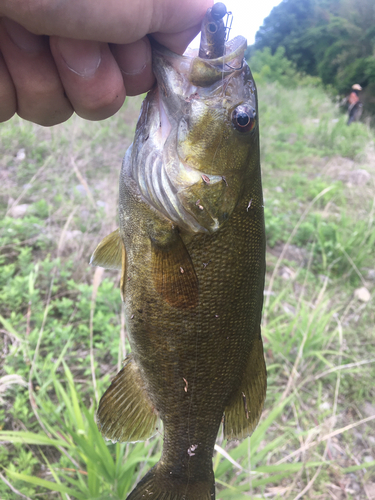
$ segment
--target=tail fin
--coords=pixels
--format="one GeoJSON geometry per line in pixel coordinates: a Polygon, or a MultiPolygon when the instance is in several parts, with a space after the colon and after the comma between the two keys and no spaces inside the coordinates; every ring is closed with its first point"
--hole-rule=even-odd
{"type": "Polygon", "coordinates": [[[135,488],[127,498],[127,500],[215,500],[215,485],[213,471],[210,477],[207,481],[201,481],[197,482],[192,479],[183,481],[181,478],[173,478],[171,473],[167,473],[159,471],[158,464],[150,470],[136,486],[135,488]]]}

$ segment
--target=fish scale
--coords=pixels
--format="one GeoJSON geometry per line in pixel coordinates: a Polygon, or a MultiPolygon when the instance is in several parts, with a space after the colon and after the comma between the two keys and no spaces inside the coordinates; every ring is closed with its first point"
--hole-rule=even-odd
{"type": "MultiPolygon", "coordinates": [[[[259,149],[256,91],[250,70],[243,59],[246,44],[242,36],[225,44],[224,54],[205,59],[196,55],[179,56],[155,43],[153,47],[154,69],[158,85],[164,92],[151,91],[147,97],[139,120],[132,148],[125,157],[120,177],[119,218],[120,228],[105,239],[93,254],[92,264],[122,268],[121,290],[124,302],[126,326],[132,351],[100,402],[97,414],[98,425],[104,437],[111,440],[134,441],[145,439],[155,434],[159,418],[163,423],[163,447],[161,459],[138,484],[128,498],[134,500],[145,498],[167,500],[202,500],[215,498],[215,491],[212,456],[219,427],[224,419],[224,436],[229,439],[240,439],[251,434],[260,418],[266,391],[266,372],[260,328],[265,272],[265,243],[259,149]],[[184,195],[178,199],[183,210],[177,215],[166,208],[171,199],[163,198],[152,204],[152,188],[147,165],[137,163],[140,159],[157,157],[159,152],[164,161],[173,161],[174,169],[168,173],[172,189],[184,195]],[[165,113],[169,136],[162,141],[165,131],[159,131],[161,107],[165,113]],[[198,95],[191,99],[183,93],[193,85],[198,95]],[[201,173],[201,177],[191,174],[192,169],[201,173]],[[218,85],[223,85],[223,91],[218,93],[218,85]],[[189,214],[183,222],[184,211],[189,214]],[[200,106],[193,104],[199,98],[200,106]]],[[[223,21],[218,12],[209,10],[202,26],[203,31],[210,24],[210,32],[204,43],[210,43],[214,23],[223,21]]],[[[203,47],[201,54],[213,53],[203,47]]],[[[214,52],[222,45],[217,42],[214,52]]]]}

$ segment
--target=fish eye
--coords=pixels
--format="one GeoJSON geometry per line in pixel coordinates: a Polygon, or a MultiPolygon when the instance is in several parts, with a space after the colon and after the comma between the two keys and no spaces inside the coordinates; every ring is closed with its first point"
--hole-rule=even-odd
{"type": "Polygon", "coordinates": [[[236,129],[241,132],[248,132],[254,129],[256,122],[256,111],[252,106],[245,104],[246,105],[241,105],[235,108],[232,113],[232,122],[236,129]]]}

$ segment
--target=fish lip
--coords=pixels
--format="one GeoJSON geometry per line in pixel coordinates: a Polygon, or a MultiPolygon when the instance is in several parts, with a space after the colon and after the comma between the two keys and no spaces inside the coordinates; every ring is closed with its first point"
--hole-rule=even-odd
{"type": "Polygon", "coordinates": [[[247,41],[245,37],[241,36],[237,36],[225,44],[226,50],[224,55],[213,59],[207,59],[201,58],[197,55],[198,49],[194,49],[188,48],[183,55],[174,52],[162,45],[154,39],[150,39],[153,55],[160,55],[165,58],[175,59],[179,59],[187,62],[196,59],[209,62],[213,66],[221,66],[237,57],[244,52],[247,46],[247,41]]]}
{"type": "Polygon", "coordinates": [[[247,45],[247,40],[241,36],[236,37],[225,45],[226,50],[223,56],[213,59],[204,59],[197,57],[192,60],[189,77],[190,80],[193,85],[208,87],[218,81],[225,78],[238,71],[242,71],[244,55],[247,45]]]}
{"type": "Polygon", "coordinates": [[[173,91],[173,83],[169,77],[167,70],[168,66],[173,68],[185,81],[185,91],[183,97],[185,98],[194,93],[197,87],[209,87],[219,80],[227,77],[237,71],[241,71],[243,67],[242,63],[247,45],[247,39],[241,36],[237,36],[225,44],[225,55],[214,59],[204,59],[196,55],[195,51],[189,49],[182,55],[173,52],[152,39],[151,44],[153,55],[153,70],[159,86],[165,89],[169,96],[173,91]]]}

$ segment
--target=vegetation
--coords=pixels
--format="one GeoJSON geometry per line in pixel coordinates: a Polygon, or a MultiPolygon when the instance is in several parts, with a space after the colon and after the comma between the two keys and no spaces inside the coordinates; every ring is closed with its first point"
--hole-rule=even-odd
{"type": "MultiPolygon", "coordinates": [[[[263,332],[269,377],[267,401],[261,422],[249,441],[225,443],[219,435],[214,460],[218,499],[273,498],[297,499],[306,498],[369,498],[375,481],[375,411],[374,402],[375,353],[374,322],[375,263],[374,192],[375,166],[374,133],[360,122],[348,128],[326,95],[288,64],[279,71],[283,56],[263,53],[268,62],[254,63],[259,92],[262,161],[268,250],[263,332]],[[287,71],[300,83],[293,88],[283,85],[283,72],[287,71]],[[272,78],[266,64],[278,78],[272,78]]],[[[131,140],[140,100],[129,100],[115,118],[99,123],[87,123],[75,117],[65,124],[47,130],[15,118],[0,127],[1,172],[0,273],[0,494],[1,500],[57,498],[66,500],[123,499],[135,483],[158,458],[161,442],[160,436],[146,443],[114,444],[103,442],[93,417],[99,398],[120,366],[128,348],[119,291],[119,273],[90,268],[87,261],[96,244],[116,226],[117,179],[122,155],[131,140]]]]}
{"type": "Polygon", "coordinates": [[[268,47],[273,55],[280,47],[284,48],[286,57],[295,64],[298,70],[314,76],[319,76],[322,80],[323,84],[332,86],[338,94],[344,95],[349,93],[350,87],[356,82],[366,89],[363,97],[367,108],[375,112],[375,5],[373,0],[304,0],[284,0],[273,9],[256,35],[255,50],[261,50],[268,47]]]}

